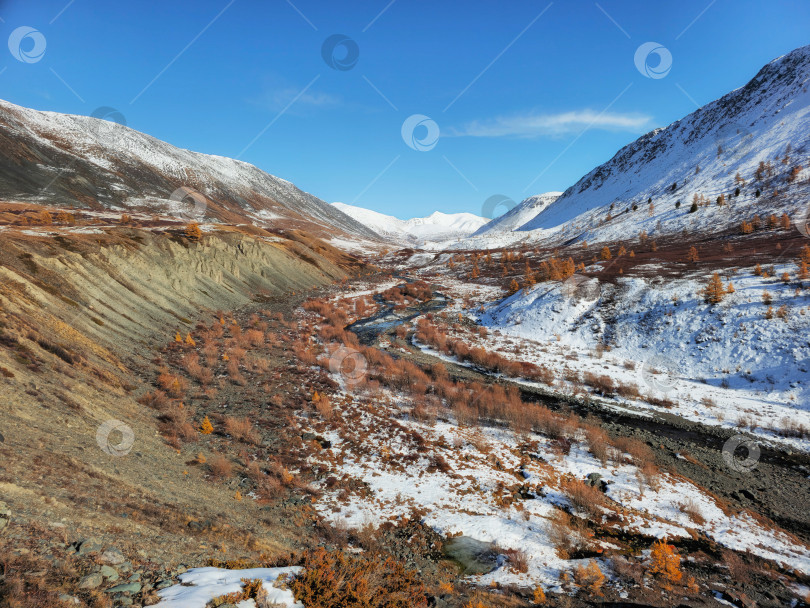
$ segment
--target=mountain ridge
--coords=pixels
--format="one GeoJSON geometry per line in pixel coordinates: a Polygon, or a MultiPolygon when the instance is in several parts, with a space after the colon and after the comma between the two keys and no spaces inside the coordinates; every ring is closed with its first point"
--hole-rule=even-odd
{"type": "MultiPolygon", "coordinates": [[[[608,215],[615,216],[640,205],[667,203],[667,214],[651,213],[652,221],[636,222],[655,231],[658,221],[679,220],[672,223],[672,232],[688,227],[690,222],[684,220],[694,195],[710,197],[712,201],[722,193],[727,197],[739,186],[744,197],[733,202],[750,203],[756,188],[750,188],[759,162],[771,163],[790,146],[792,159],[781,163],[792,169],[808,155],[808,132],[803,126],[810,117],[810,96],[807,92],[807,84],[810,79],[810,46],[805,46],[770,61],[746,84],[707,104],[668,126],[654,129],[622,148],[609,160],[594,168],[562,193],[558,199],[520,227],[520,231],[547,231],[537,235],[561,241],[577,238],[593,238],[601,221],[603,226],[608,215]],[[734,183],[737,172],[747,184],[734,183]],[[680,201],[678,212],[672,206],[680,201]]],[[[728,213],[726,218],[712,217],[726,225],[739,220],[739,213],[728,213]]],[[[795,200],[776,201],[775,209],[795,208],[795,200]]],[[[623,231],[618,229],[605,232],[607,236],[615,236],[623,231]]],[[[761,179],[760,191],[773,184],[761,179]]],[[[619,222],[626,231],[628,222],[619,222]]]]}
{"type": "Polygon", "coordinates": [[[335,230],[365,239],[378,240],[378,235],[317,197],[301,190],[290,182],[272,175],[244,161],[186,150],[120,124],[92,117],[33,110],[0,99],[0,199],[26,202],[49,203],[86,209],[175,213],[186,219],[232,223],[254,223],[265,227],[300,228],[324,236],[335,230]]]}
{"type": "Polygon", "coordinates": [[[397,239],[400,243],[408,246],[415,245],[420,245],[430,242],[440,242],[468,236],[485,223],[486,219],[467,212],[453,213],[446,213],[436,210],[428,216],[404,220],[368,209],[343,203],[337,202],[331,204],[356,220],[367,225],[376,232],[384,236],[397,239]]]}

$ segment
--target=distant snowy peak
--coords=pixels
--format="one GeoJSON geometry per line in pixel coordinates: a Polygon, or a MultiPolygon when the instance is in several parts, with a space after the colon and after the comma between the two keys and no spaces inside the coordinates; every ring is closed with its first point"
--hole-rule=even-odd
{"type": "Polygon", "coordinates": [[[531,196],[525,199],[520,203],[502,215],[489,221],[475,232],[473,236],[478,236],[490,234],[509,232],[517,229],[535,217],[560,197],[563,192],[548,192],[542,194],[531,196]]]}
{"type": "Polygon", "coordinates": [[[522,231],[540,230],[531,237],[537,240],[567,242],[572,239],[607,240],[626,237],[644,230],[661,234],[687,230],[719,230],[730,226],[744,216],[763,212],[762,205],[788,212],[802,201],[806,173],[789,182],[786,175],[798,164],[807,168],[810,145],[810,45],[795,50],[766,64],[747,84],[704,106],[669,126],[651,131],[623,148],[610,160],[590,171],[544,210],[521,226],[522,231]],[[699,213],[689,214],[694,195],[701,196],[713,203],[722,193],[728,199],[738,186],[741,190],[731,203],[719,208],[713,204],[701,208],[699,213]],[[773,165],[773,171],[763,178],[754,177],[760,161],[773,165]],[[756,199],[753,193],[761,189],[764,197],[756,199]],[[764,196],[775,191],[780,192],[778,197],[764,196]],[[745,184],[735,179],[738,172],[745,184]],[[789,158],[785,161],[786,150],[790,150],[789,158]]]}
{"type": "Polygon", "coordinates": [[[448,214],[437,211],[426,217],[404,220],[367,209],[342,203],[332,203],[336,208],[380,235],[395,239],[400,244],[415,245],[452,240],[468,236],[485,224],[488,220],[470,213],[460,213],[448,214]]]}
{"type": "Polygon", "coordinates": [[[332,206],[375,232],[381,236],[399,240],[405,237],[407,233],[407,225],[405,221],[398,218],[371,210],[339,202],[334,202],[332,206]]]}
{"type": "Polygon", "coordinates": [[[448,214],[437,211],[426,217],[422,218],[413,218],[406,221],[409,233],[427,240],[437,240],[445,235],[449,238],[455,238],[470,235],[487,222],[486,218],[480,217],[470,213],[460,213],[448,214]]]}

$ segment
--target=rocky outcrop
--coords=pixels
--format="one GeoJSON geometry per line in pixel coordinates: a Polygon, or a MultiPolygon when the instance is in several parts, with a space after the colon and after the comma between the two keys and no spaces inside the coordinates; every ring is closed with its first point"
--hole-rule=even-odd
{"type": "Polygon", "coordinates": [[[184,329],[205,310],[230,309],[243,305],[259,294],[272,296],[312,288],[343,278],[354,260],[321,243],[317,250],[302,239],[289,239],[276,236],[253,236],[225,231],[207,235],[198,241],[167,234],[135,229],[103,234],[100,244],[91,240],[65,238],[37,239],[22,235],[3,239],[0,249],[0,281],[13,288],[0,292],[0,304],[5,310],[50,328],[53,336],[69,341],[77,339],[77,333],[117,352],[124,340],[128,344],[149,344],[156,334],[164,335],[171,328],[184,329]]]}

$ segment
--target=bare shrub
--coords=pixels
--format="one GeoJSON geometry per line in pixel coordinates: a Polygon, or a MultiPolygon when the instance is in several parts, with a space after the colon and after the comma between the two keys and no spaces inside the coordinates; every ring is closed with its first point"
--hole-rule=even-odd
{"type": "Polygon", "coordinates": [[[160,390],[154,390],[146,393],[137,399],[138,403],[160,410],[164,410],[169,406],[170,402],[165,392],[160,390]]]}
{"type": "Polygon", "coordinates": [[[386,608],[427,608],[427,599],[420,575],[415,571],[407,570],[402,562],[390,558],[385,560],[369,557],[349,555],[340,551],[328,552],[323,548],[306,553],[304,560],[304,569],[299,575],[290,581],[289,586],[298,601],[311,608],[340,608],[346,606],[378,606],[386,608]]]}
{"type": "Polygon", "coordinates": [[[616,388],[616,393],[620,396],[627,399],[639,399],[641,396],[638,387],[635,385],[623,384],[619,384],[616,388]]]}
{"type": "Polygon", "coordinates": [[[313,401],[313,405],[320,416],[325,420],[329,420],[333,417],[334,409],[332,403],[327,395],[319,395],[318,399],[313,401]]]}
{"type": "Polygon", "coordinates": [[[692,522],[699,526],[704,524],[706,520],[703,516],[698,505],[695,500],[691,498],[687,498],[684,502],[679,505],[679,510],[688,516],[692,522]]]}
{"type": "Polygon", "coordinates": [[[804,439],[810,437],[810,427],[792,418],[785,416],[780,420],[779,425],[775,430],[779,434],[786,437],[792,437],[804,439]]]}
{"type": "Polygon", "coordinates": [[[592,518],[600,518],[602,513],[600,508],[605,502],[605,495],[598,489],[588,485],[582,481],[577,479],[567,479],[562,481],[561,486],[561,490],[574,507],[587,514],[592,518]]]}
{"type": "Polygon", "coordinates": [[[524,573],[528,572],[529,560],[528,556],[525,551],[518,549],[500,549],[499,552],[506,556],[510,567],[518,573],[524,573]]]}
{"type": "Polygon", "coordinates": [[[583,426],[590,451],[600,462],[603,466],[607,465],[609,453],[609,442],[607,434],[601,428],[590,425],[583,426]]]}
{"type": "Polygon", "coordinates": [[[572,517],[562,510],[556,510],[551,516],[548,529],[549,538],[559,558],[567,560],[586,550],[589,545],[586,525],[580,520],[572,517]]]}
{"type": "Polygon", "coordinates": [[[582,564],[578,564],[574,572],[574,581],[581,589],[594,596],[599,596],[603,595],[601,590],[606,578],[595,561],[591,561],[586,565],[582,564]]]}
{"type": "Polygon", "coordinates": [[[611,558],[611,565],[614,572],[617,576],[623,580],[631,582],[635,584],[641,584],[644,577],[644,567],[639,563],[622,556],[615,556],[611,558]]]}
{"type": "Polygon", "coordinates": [[[158,386],[172,398],[181,398],[186,392],[188,388],[188,381],[184,378],[165,372],[158,375],[157,381],[158,386]]]}
{"type": "Polygon", "coordinates": [[[621,455],[620,458],[625,461],[641,467],[645,462],[651,462],[655,459],[652,450],[643,442],[637,439],[628,437],[619,437],[614,439],[613,443],[621,455]]]}
{"type": "Polygon", "coordinates": [[[259,444],[260,440],[259,436],[251,421],[247,418],[237,418],[229,416],[225,416],[223,420],[223,425],[227,434],[239,441],[252,444],[259,444]]]}
{"type": "Polygon", "coordinates": [[[233,466],[227,458],[221,454],[214,454],[208,461],[208,465],[210,473],[215,479],[219,479],[221,480],[229,478],[233,472],[233,466]]]}
{"type": "Polygon", "coordinates": [[[614,384],[612,379],[606,375],[597,375],[592,372],[584,372],[584,383],[592,387],[594,391],[601,395],[606,396],[614,393],[614,384]]]}
{"type": "Polygon", "coordinates": [[[636,475],[640,489],[643,492],[644,485],[656,492],[660,487],[660,472],[653,462],[646,462],[636,470],[636,475]]]}

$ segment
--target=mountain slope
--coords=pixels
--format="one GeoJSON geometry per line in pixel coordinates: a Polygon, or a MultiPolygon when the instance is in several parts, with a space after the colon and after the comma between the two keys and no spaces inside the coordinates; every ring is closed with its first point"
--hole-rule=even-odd
{"type": "Polygon", "coordinates": [[[0,199],[48,203],[92,209],[130,210],[177,215],[181,219],[212,220],[230,223],[253,223],[269,227],[306,229],[320,236],[327,236],[337,231],[368,239],[379,238],[374,232],[313,195],[304,192],[288,181],[278,178],[242,161],[185,150],[116,123],[89,117],[37,111],[0,100],[0,199]],[[207,199],[189,197],[181,188],[197,191],[207,199]]]}
{"type": "Polygon", "coordinates": [[[523,231],[542,229],[535,238],[561,242],[578,239],[607,240],[622,238],[646,229],[649,234],[728,227],[759,212],[793,212],[800,209],[807,191],[806,184],[810,113],[810,96],[807,85],[810,78],[810,50],[809,46],[800,48],[765,65],[750,82],[663,129],[656,129],[623,148],[611,159],[590,172],[568,189],[551,205],[521,227],[523,231]],[[704,198],[706,203],[693,215],[688,211],[695,196],[704,198]],[[760,163],[770,163],[771,168],[759,177],[755,173],[760,163]],[[791,179],[789,173],[799,165],[805,166],[791,179]],[[721,207],[716,204],[721,193],[726,199],[721,207]]]}
{"type": "Polygon", "coordinates": [[[447,214],[437,211],[427,217],[404,220],[367,209],[343,203],[333,203],[333,206],[386,238],[393,239],[399,244],[414,245],[421,245],[431,242],[440,242],[465,237],[474,232],[488,221],[484,218],[468,213],[447,214]]]}
{"type": "Polygon", "coordinates": [[[525,199],[519,204],[502,215],[493,219],[476,231],[473,236],[477,236],[489,234],[507,232],[518,229],[523,225],[535,217],[544,210],[561,196],[563,192],[548,192],[541,194],[532,196],[525,199]]]}

